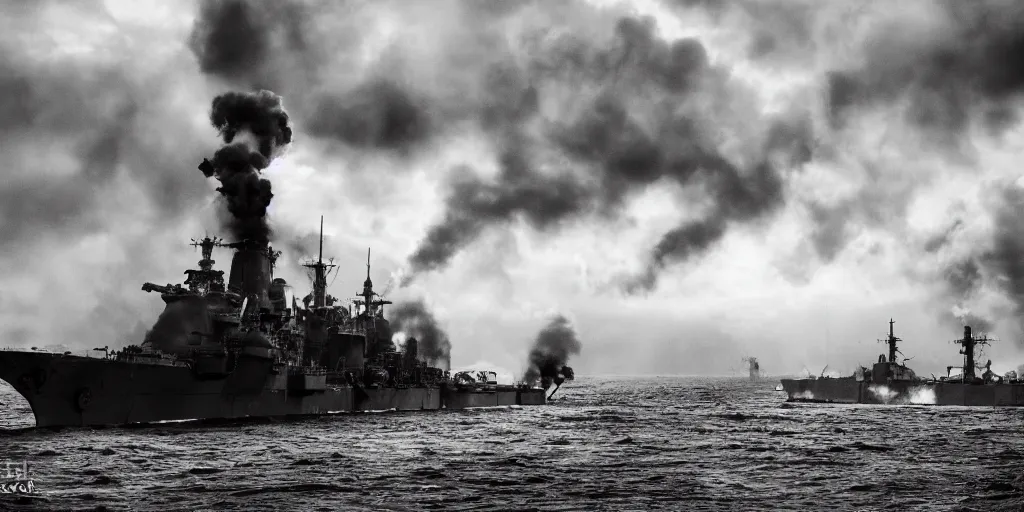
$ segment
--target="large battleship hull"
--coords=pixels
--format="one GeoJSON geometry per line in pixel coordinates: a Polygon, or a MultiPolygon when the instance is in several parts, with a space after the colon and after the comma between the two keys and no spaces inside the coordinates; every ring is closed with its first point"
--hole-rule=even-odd
{"type": "Polygon", "coordinates": [[[863,404],[888,404],[892,405],[911,404],[953,406],[1002,406],[1007,407],[1024,406],[1024,383],[975,384],[956,382],[921,382],[893,381],[883,384],[849,378],[786,379],[780,381],[791,402],[821,402],[863,404]]]}
{"type": "Polygon", "coordinates": [[[545,403],[545,391],[537,388],[484,390],[429,387],[359,387],[329,384],[312,389],[297,385],[284,374],[274,374],[270,361],[253,357],[241,357],[229,375],[222,377],[201,377],[188,367],[130,362],[47,353],[2,351],[0,355],[0,379],[9,383],[30,403],[38,427],[117,425],[175,420],[224,419],[314,415],[360,411],[461,409],[471,407],[490,407],[514,405],[540,405],[545,403]]]}

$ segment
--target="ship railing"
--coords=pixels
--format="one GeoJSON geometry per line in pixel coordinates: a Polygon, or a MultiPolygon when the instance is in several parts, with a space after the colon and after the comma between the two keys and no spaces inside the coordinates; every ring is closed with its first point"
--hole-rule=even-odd
{"type": "Polygon", "coordinates": [[[321,367],[307,366],[293,366],[289,368],[289,375],[313,375],[318,376],[323,375],[327,375],[327,370],[321,367]]]}
{"type": "Polygon", "coordinates": [[[360,328],[346,327],[338,327],[338,333],[341,334],[365,335],[368,331],[364,328],[358,327],[360,328]]]}

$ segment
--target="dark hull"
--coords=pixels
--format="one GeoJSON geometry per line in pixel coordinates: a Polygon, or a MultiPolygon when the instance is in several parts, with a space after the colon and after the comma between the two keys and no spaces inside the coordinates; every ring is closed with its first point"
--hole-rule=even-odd
{"type": "Polygon", "coordinates": [[[199,378],[187,367],[110,361],[105,359],[30,352],[0,351],[0,378],[9,383],[30,403],[38,427],[113,425],[178,420],[217,419],[314,415],[360,411],[460,409],[470,407],[491,407],[515,405],[540,405],[545,403],[545,391],[540,389],[466,390],[433,387],[385,388],[364,388],[328,384],[324,390],[290,390],[287,375],[272,374],[269,360],[254,358],[241,358],[231,374],[222,378],[199,378]]]}
{"type": "Polygon", "coordinates": [[[790,401],[902,405],[909,404],[955,406],[998,406],[1015,407],[1024,406],[1024,383],[984,384],[967,384],[956,382],[907,382],[895,381],[885,384],[877,384],[849,378],[782,379],[781,383],[790,401]]]}

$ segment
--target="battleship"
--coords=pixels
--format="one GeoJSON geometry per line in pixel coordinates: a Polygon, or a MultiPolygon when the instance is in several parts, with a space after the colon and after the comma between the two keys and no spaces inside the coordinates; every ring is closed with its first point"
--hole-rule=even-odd
{"type": "Polygon", "coordinates": [[[962,365],[947,365],[945,376],[925,378],[920,377],[904,363],[897,362],[898,344],[902,340],[894,335],[894,321],[890,318],[888,338],[879,341],[888,344],[888,354],[881,354],[871,368],[859,367],[852,376],[837,378],[825,376],[781,380],[781,386],[791,402],[829,402],[833,403],[898,405],[905,404],[956,406],[1024,406],[1024,377],[1011,370],[1001,377],[991,370],[991,361],[979,366],[976,361],[976,348],[990,344],[987,337],[973,334],[970,326],[965,326],[962,338],[953,341],[961,346],[959,353],[963,355],[962,365]],[[961,370],[958,374],[951,373],[955,369],[961,370]],[[977,369],[984,372],[978,377],[977,369]]]}
{"type": "Polygon", "coordinates": [[[322,217],[319,259],[303,264],[312,270],[312,292],[302,299],[304,306],[286,298],[287,282],[272,275],[279,253],[266,242],[241,241],[228,244],[215,236],[192,241],[203,253],[198,269],[187,270],[184,284],[162,286],[145,282],[142,291],[159,293],[166,309],[144,342],[114,351],[101,347],[102,356],[92,357],[32,350],[0,350],[0,377],[27,399],[38,427],[121,425],[164,421],[302,416],[361,411],[462,409],[466,408],[546,404],[546,389],[574,378],[569,366],[544,374],[538,383],[498,384],[495,372],[452,372],[428,365],[417,356],[417,339],[409,337],[400,351],[392,340],[392,330],[384,314],[384,305],[392,304],[374,291],[367,252],[367,276],[360,294],[345,307],[327,293],[327,275],[334,265],[323,261],[322,217]],[[219,247],[234,250],[226,286],[222,271],[214,270],[213,249],[219,247]],[[179,337],[182,349],[171,352],[158,348],[179,337]],[[160,326],[165,316],[173,321],[175,330],[160,326]]]}

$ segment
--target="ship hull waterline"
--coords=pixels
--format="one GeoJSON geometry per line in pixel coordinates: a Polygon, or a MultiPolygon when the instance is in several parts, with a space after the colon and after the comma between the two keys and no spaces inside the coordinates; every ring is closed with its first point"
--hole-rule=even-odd
{"type": "Polygon", "coordinates": [[[213,420],[309,416],[366,411],[411,411],[546,404],[545,389],[502,388],[495,390],[464,390],[434,387],[359,387],[330,384],[315,390],[289,389],[287,375],[273,374],[270,360],[241,357],[231,373],[224,377],[200,377],[187,367],[119,361],[68,355],[31,352],[3,351],[0,355],[0,376],[28,401],[39,427],[112,426],[170,421],[213,420]]]}
{"type": "Polygon", "coordinates": [[[882,384],[848,378],[789,379],[782,379],[781,383],[789,402],[804,402],[891,405],[920,405],[986,407],[1024,407],[1024,383],[976,384],[949,381],[943,382],[920,382],[892,381],[882,384]]]}

